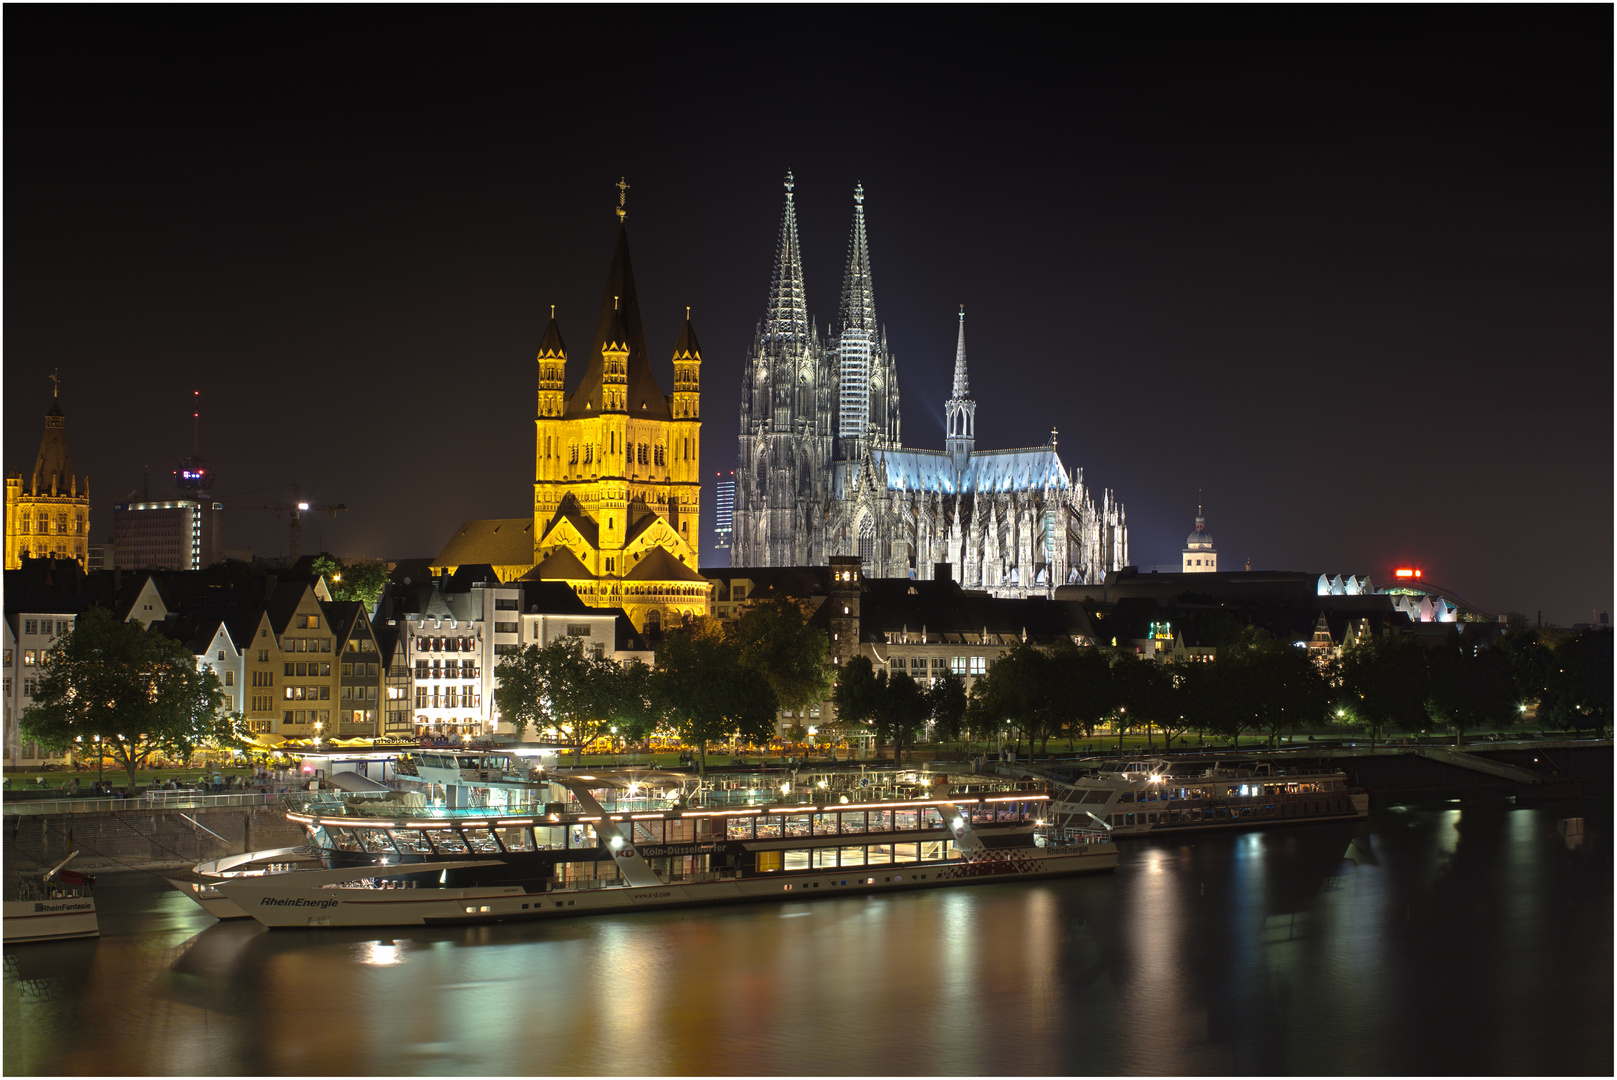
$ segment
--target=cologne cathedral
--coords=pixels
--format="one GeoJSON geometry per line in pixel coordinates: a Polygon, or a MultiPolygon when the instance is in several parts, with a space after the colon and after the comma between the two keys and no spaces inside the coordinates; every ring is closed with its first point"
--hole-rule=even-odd
{"type": "Polygon", "coordinates": [[[808,317],[791,175],[785,180],[785,207],[767,303],[744,367],[735,496],[733,565],[754,567],[825,565],[832,555],[858,555],[868,576],[930,579],[940,572],[997,596],[1048,596],[1062,583],[1097,583],[1128,560],[1124,509],[1108,489],[1092,499],[1080,470],[1067,471],[1057,453],[1055,432],[1040,446],[1002,450],[977,450],[966,357],[964,311],[960,312],[952,391],[946,402],[946,446],[942,451],[903,446],[896,359],[876,315],[862,185],[855,189],[852,234],[839,307],[825,337],[808,317]]]}

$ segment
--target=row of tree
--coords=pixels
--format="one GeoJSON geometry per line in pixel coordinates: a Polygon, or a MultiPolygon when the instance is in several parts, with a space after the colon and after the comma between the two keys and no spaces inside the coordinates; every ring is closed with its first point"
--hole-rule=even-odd
{"type": "Polygon", "coordinates": [[[669,633],[657,653],[655,669],[638,662],[623,664],[592,655],[579,639],[565,638],[505,656],[499,667],[495,703],[503,721],[518,731],[553,732],[576,747],[575,761],[585,745],[611,732],[628,741],[638,741],[657,731],[671,731],[696,752],[698,765],[704,772],[708,747],[731,738],[762,743],[774,735],[776,718],[781,709],[800,709],[822,700],[831,688],[831,672],[826,662],[829,642],[823,632],[807,626],[807,612],[797,601],[780,597],[753,606],[730,629],[709,618],[698,619],[669,633]]]}

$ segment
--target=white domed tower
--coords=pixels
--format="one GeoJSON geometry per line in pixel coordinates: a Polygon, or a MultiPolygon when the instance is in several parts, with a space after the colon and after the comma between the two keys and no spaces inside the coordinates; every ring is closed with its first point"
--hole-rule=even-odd
{"type": "Polygon", "coordinates": [[[1217,569],[1217,555],[1212,536],[1206,530],[1206,525],[1201,506],[1199,504],[1194,531],[1189,534],[1183,553],[1183,571],[1188,573],[1213,572],[1217,569]]]}

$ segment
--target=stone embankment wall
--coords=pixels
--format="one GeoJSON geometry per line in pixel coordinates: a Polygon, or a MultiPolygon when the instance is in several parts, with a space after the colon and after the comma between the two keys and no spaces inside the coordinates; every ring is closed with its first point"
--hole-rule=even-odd
{"type": "Polygon", "coordinates": [[[305,841],[302,829],[287,821],[280,806],[234,807],[210,809],[161,809],[64,814],[18,814],[4,817],[3,856],[8,872],[51,865],[76,847],[80,853],[73,867],[84,872],[179,869],[206,860],[250,850],[296,845],[305,841]]]}

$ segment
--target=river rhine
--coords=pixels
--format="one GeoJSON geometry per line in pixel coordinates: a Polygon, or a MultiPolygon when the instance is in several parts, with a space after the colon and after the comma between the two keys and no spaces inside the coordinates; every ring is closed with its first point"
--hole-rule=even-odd
{"type": "Polygon", "coordinates": [[[1459,801],[1377,809],[1367,822],[1124,842],[1116,873],[1036,883],[486,927],[415,931],[266,931],[251,922],[219,923],[148,875],[104,876],[97,885],[103,938],[4,949],[4,1070],[6,1074],[344,1075],[729,1074],[1612,1074],[1613,1064],[1613,871],[1609,799],[1534,808],[1459,801]],[[1584,816],[1584,842],[1572,847],[1556,830],[1561,817],[1584,816]]]}

